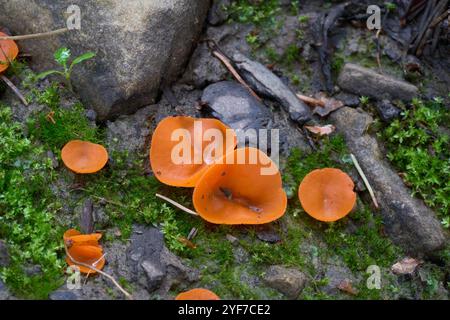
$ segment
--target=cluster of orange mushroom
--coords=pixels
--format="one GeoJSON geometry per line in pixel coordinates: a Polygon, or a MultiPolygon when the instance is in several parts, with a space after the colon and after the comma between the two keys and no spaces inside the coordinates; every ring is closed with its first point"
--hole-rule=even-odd
{"type": "Polygon", "coordinates": [[[218,120],[214,119],[199,119],[183,116],[167,117],[159,123],[152,137],[150,156],[151,167],[158,180],[165,184],[181,187],[194,187],[193,198],[193,203],[197,212],[202,218],[211,223],[232,225],[241,224],[264,224],[280,218],[285,212],[287,204],[287,198],[282,186],[281,176],[277,168],[275,175],[261,175],[261,169],[270,165],[274,165],[270,158],[260,150],[252,148],[244,148],[236,149],[237,141],[234,131],[218,120]],[[177,143],[171,139],[173,131],[181,129],[189,133],[192,138],[189,142],[191,150],[190,154],[200,153],[202,158],[200,164],[193,161],[174,165],[172,152],[177,143]],[[202,150],[208,147],[208,142],[203,139],[204,132],[209,129],[215,129],[221,132],[223,141],[219,144],[226,147],[216,154],[206,156],[198,148],[202,150]],[[224,160],[230,157],[236,159],[243,154],[244,163],[238,163],[224,160]],[[257,161],[250,161],[250,153],[256,154],[257,161]],[[201,122],[201,130],[195,130],[195,122],[201,122]],[[194,143],[197,139],[201,144],[194,143]]]}
{"type": "MultiPolygon", "coordinates": [[[[188,163],[175,164],[172,160],[172,151],[178,142],[172,140],[173,130],[182,129],[194,136],[191,142],[191,155],[199,151],[195,148],[205,148],[208,144],[202,138],[205,130],[214,128],[220,131],[225,140],[231,137],[224,132],[231,129],[221,122],[214,119],[198,119],[183,116],[167,117],[159,123],[152,137],[150,156],[151,167],[158,180],[165,184],[180,187],[194,187],[193,198],[193,204],[197,213],[206,221],[217,224],[264,224],[277,220],[285,213],[287,206],[287,197],[283,189],[281,175],[279,171],[271,175],[261,175],[261,169],[268,163],[274,165],[266,154],[256,148],[236,148],[236,136],[232,135],[233,143],[224,140],[222,144],[227,146],[222,153],[207,159],[203,158],[201,162],[196,164],[188,163]],[[231,163],[222,160],[231,155],[236,159],[239,153],[245,155],[246,163],[231,163]],[[250,152],[256,152],[259,160],[256,164],[248,162],[250,152]],[[201,121],[203,130],[194,130],[195,121],[201,121]],[[198,139],[203,142],[197,145],[192,142],[198,139]]],[[[350,177],[341,170],[332,168],[313,170],[304,178],[299,187],[298,194],[302,207],[311,216],[319,221],[330,222],[339,220],[346,216],[353,208],[356,202],[356,194],[353,190],[354,184],[350,177]]]]}
{"type": "Polygon", "coordinates": [[[102,248],[98,242],[101,239],[102,235],[98,233],[86,235],[81,234],[78,230],[71,229],[66,231],[63,237],[67,255],[66,260],[69,266],[76,266],[81,273],[90,274],[96,274],[97,270],[101,270],[105,264],[105,260],[102,248]]]}

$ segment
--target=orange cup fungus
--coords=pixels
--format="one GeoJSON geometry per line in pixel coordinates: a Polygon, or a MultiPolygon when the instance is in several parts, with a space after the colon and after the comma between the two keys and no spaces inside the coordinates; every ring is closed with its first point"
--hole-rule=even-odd
{"type": "MultiPolygon", "coordinates": [[[[16,44],[13,40],[0,40],[0,74],[4,71],[9,67],[10,61],[13,61],[17,56],[19,52],[18,46],[16,44]]],[[[0,37],[8,36],[7,34],[0,32],[0,37]]]]}
{"type": "Polygon", "coordinates": [[[235,157],[233,161],[221,161],[224,163],[212,165],[202,177],[194,189],[193,200],[194,207],[201,217],[211,223],[232,225],[245,224],[263,224],[271,222],[281,217],[285,212],[287,204],[287,197],[282,187],[282,179],[277,167],[266,154],[256,148],[240,148],[227,155],[235,157]],[[264,174],[264,169],[272,168],[272,172],[264,174]],[[245,163],[237,160],[245,155],[245,163]],[[255,157],[258,161],[252,161],[252,153],[255,157]]]}
{"type": "Polygon", "coordinates": [[[220,299],[216,294],[209,290],[201,288],[197,288],[178,294],[175,300],[220,300],[220,299]]]}
{"type": "Polygon", "coordinates": [[[64,146],[61,152],[61,156],[64,163],[68,168],[76,173],[82,174],[86,174],[98,172],[105,166],[108,161],[108,151],[101,145],[85,141],[77,140],[72,140],[64,146]]]}
{"type": "Polygon", "coordinates": [[[351,178],[341,170],[333,168],[326,168],[324,169],[318,169],[311,172],[304,178],[299,187],[298,194],[301,204],[305,211],[311,216],[319,221],[330,222],[336,221],[346,216],[353,208],[356,202],[356,194],[353,190],[354,184],[351,178]]]}
{"type": "Polygon", "coordinates": [[[216,119],[197,119],[185,116],[177,116],[173,117],[167,117],[160,122],[154,132],[152,138],[150,152],[150,160],[152,169],[157,179],[163,183],[171,186],[184,187],[194,187],[203,174],[216,160],[221,158],[228,152],[232,151],[237,146],[237,139],[235,133],[228,127],[220,121],[216,119]],[[206,137],[207,133],[219,136],[220,141],[215,141],[216,138],[206,137]],[[210,147],[215,144],[222,146],[213,151],[210,147]],[[185,160],[180,161],[181,158],[185,160]]]}
{"type": "Polygon", "coordinates": [[[65,246],[70,256],[66,256],[66,261],[70,267],[74,265],[78,267],[81,273],[90,274],[95,274],[96,271],[83,265],[79,265],[75,262],[80,262],[84,264],[90,265],[100,270],[104,267],[106,261],[104,257],[102,248],[98,242],[101,238],[101,234],[96,234],[82,235],[78,230],[71,229],[66,231],[63,237],[65,246]]]}

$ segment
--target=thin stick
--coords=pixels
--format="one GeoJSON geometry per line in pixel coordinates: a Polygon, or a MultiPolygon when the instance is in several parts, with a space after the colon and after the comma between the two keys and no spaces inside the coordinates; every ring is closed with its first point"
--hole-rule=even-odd
{"type": "Polygon", "coordinates": [[[28,106],[28,103],[25,98],[21,93],[17,87],[5,76],[2,74],[0,74],[0,79],[2,79],[10,88],[21,101],[25,106],[28,106]]]}
{"type": "Polygon", "coordinates": [[[381,28],[377,31],[376,36],[377,53],[376,58],[380,73],[383,73],[381,59],[381,45],[380,40],[379,38],[382,31],[382,28],[381,28]]]}
{"type": "Polygon", "coordinates": [[[184,211],[189,214],[196,216],[198,216],[198,213],[184,206],[169,198],[159,194],[155,194],[155,196],[164,200],[168,202],[178,208],[184,211]]]}
{"type": "Polygon", "coordinates": [[[379,206],[375,196],[374,192],[365,175],[356,158],[353,154],[350,154],[352,160],[357,170],[364,182],[368,190],[374,204],[377,209],[379,209],[379,206]]]}
{"type": "Polygon", "coordinates": [[[31,39],[42,38],[56,35],[64,33],[70,30],[67,28],[62,28],[60,29],[59,29],[47,32],[33,34],[14,36],[4,36],[0,37],[0,40],[26,40],[31,39]]]}
{"type": "Polygon", "coordinates": [[[297,97],[304,102],[309,105],[316,106],[325,107],[326,105],[326,103],[324,101],[310,97],[299,94],[296,94],[297,97]]]}
{"type": "Polygon", "coordinates": [[[64,245],[66,253],[66,254],[72,262],[76,265],[80,265],[90,269],[106,277],[111,280],[116,287],[129,299],[131,300],[132,298],[131,294],[121,287],[119,283],[110,275],[98,269],[91,265],[75,260],[69,253],[66,245],[64,245]]]}
{"type": "Polygon", "coordinates": [[[232,65],[229,59],[224,55],[218,51],[213,49],[212,54],[222,62],[232,74],[236,79],[236,80],[244,86],[254,97],[260,101],[262,100],[250,87],[242,78],[236,70],[232,65]]]}
{"type": "Polygon", "coordinates": [[[69,258],[74,264],[83,266],[104,276],[111,280],[116,287],[129,299],[133,299],[132,298],[131,294],[130,294],[120,286],[118,282],[110,275],[98,269],[92,265],[87,264],[76,260],[72,257],[68,251],[66,244],[65,247],[66,254],[69,258]]]}

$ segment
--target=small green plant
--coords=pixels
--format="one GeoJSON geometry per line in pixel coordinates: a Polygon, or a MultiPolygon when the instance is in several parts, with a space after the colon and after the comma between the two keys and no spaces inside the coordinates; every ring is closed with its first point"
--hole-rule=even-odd
{"type": "Polygon", "coordinates": [[[397,8],[397,5],[395,3],[389,2],[385,2],[385,6],[388,12],[395,12],[397,8]]]}
{"type": "Polygon", "coordinates": [[[369,104],[370,100],[370,98],[366,96],[361,96],[359,99],[360,104],[363,106],[367,106],[369,104]]]}
{"type": "Polygon", "coordinates": [[[305,24],[309,22],[310,18],[310,17],[306,15],[302,15],[298,17],[298,21],[302,24],[305,24]]]}
{"type": "Polygon", "coordinates": [[[95,57],[95,52],[88,52],[81,55],[72,60],[72,61],[69,65],[69,60],[71,56],[71,50],[65,47],[61,47],[54,54],[55,61],[64,69],[61,70],[51,70],[45,71],[35,76],[37,80],[45,78],[50,75],[55,74],[62,76],[65,80],[66,84],[70,91],[72,91],[71,75],[73,70],[74,66],[95,57]]]}

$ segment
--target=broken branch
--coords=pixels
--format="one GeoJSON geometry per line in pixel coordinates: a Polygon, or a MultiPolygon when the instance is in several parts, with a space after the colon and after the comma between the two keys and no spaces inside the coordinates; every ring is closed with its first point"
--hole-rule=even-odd
{"type": "Polygon", "coordinates": [[[21,93],[17,87],[5,76],[1,74],[0,77],[8,86],[15,94],[21,101],[25,106],[28,106],[28,103],[25,98],[21,93]]]}

